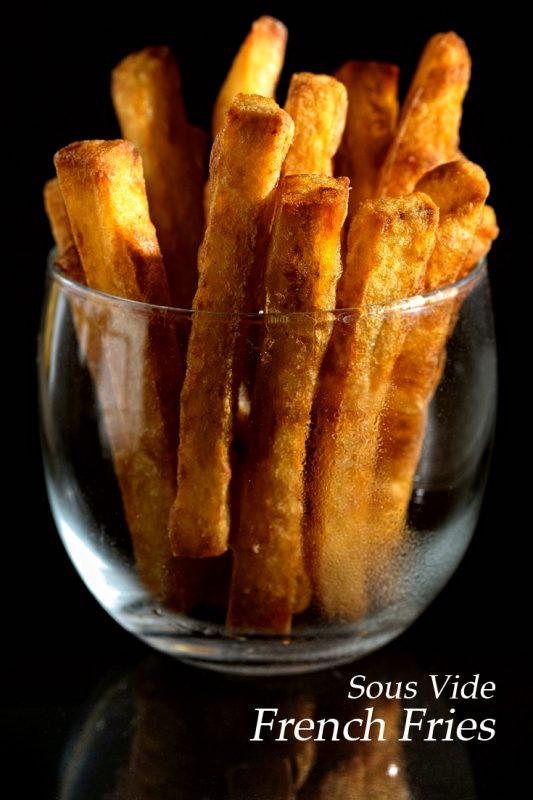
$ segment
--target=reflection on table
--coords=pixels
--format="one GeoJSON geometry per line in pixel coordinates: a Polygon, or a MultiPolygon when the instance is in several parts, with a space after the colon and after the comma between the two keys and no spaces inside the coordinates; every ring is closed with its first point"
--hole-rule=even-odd
{"type": "MultiPolygon", "coordinates": [[[[459,743],[400,742],[404,701],[396,699],[350,700],[347,695],[351,675],[366,674],[368,680],[416,680],[412,665],[393,665],[378,656],[340,669],[309,676],[258,680],[230,678],[195,670],[152,655],[130,674],[116,682],[93,703],[66,751],[61,779],[61,800],[280,800],[424,800],[476,798],[466,749],[459,743]],[[288,741],[277,741],[266,731],[263,742],[252,741],[257,721],[257,708],[278,708],[277,718],[338,719],[340,730],[351,718],[364,716],[369,704],[385,723],[388,740],[356,741],[299,741],[287,731],[288,741]]],[[[446,707],[426,694],[418,696],[416,705],[426,705],[433,715],[444,716],[446,707]]]]}

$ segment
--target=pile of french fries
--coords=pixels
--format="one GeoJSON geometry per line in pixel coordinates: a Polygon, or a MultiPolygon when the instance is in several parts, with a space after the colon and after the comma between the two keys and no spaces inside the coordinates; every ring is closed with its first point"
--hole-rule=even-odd
{"type": "Polygon", "coordinates": [[[369,612],[371,585],[403,540],[408,506],[424,436],[428,407],[441,377],[447,342],[460,308],[453,297],[409,323],[394,302],[443,287],[467,275],[489,249],[498,232],[494,211],[485,203],[490,189],[483,170],[459,151],[459,129],[471,62],[464,41],[454,33],[437,34],[428,41],[401,108],[398,99],[398,67],[387,64],[351,61],[333,76],[302,73],[293,75],[283,110],[273,99],[286,52],[287,30],[279,21],[265,16],[253,23],[220,90],[213,113],[211,156],[207,171],[208,136],[188,123],[177,65],[167,47],[150,48],[126,57],[112,73],[112,97],[124,139],[78,141],[55,155],[56,177],[45,186],[45,203],[57,247],[57,263],[68,277],[93,289],[143,303],[193,310],[187,336],[173,328],[170,315],[144,315],[142,324],[127,308],[91,315],[81,299],[70,301],[80,349],[95,382],[141,580],[159,601],[183,613],[213,602],[226,607],[229,632],[289,633],[294,616],[313,608],[328,618],[354,620],[369,612]],[[124,366],[109,329],[140,343],[139,357],[124,366]],[[244,331],[249,315],[266,312],[253,334],[244,331]],[[141,393],[143,415],[128,413],[141,393]],[[253,359],[246,343],[254,335],[253,359]]]}

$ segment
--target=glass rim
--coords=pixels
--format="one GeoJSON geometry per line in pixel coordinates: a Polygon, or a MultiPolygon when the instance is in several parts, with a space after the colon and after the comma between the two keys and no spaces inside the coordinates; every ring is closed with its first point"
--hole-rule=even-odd
{"type": "Polygon", "coordinates": [[[469,289],[477,284],[487,272],[487,257],[483,256],[465,277],[430,292],[421,293],[385,303],[366,304],[358,307],[284,312],[243,312],[187,309],[167,305],[150,303],[126,298],[91,288],[67,276],[55,261],[57,248],[53,247],[48,254],[47,265],[53,280],[75,293],[79,295],[125,305],[133,308],[188,315],[201,315],[217,317],[234,317],[258,321],[268,318],[287,318],[331,316],[343,316],[360,315],[363,310],[372,312],[395,311],[414,312],[466,294],[469,289]]]}

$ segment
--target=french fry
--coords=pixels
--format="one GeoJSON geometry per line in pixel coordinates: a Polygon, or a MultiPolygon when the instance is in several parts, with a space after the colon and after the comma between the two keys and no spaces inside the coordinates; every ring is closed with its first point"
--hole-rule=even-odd
{"type": "Polygon", "coordinates": [[[470,58],[464,41],[454,32],[434,35],[426,45],[402,108],[396,133],[382,168],[378,189],[378,196],[393,196],[411,192],[420,178],[434,167],[456,158],[458,154],[459,136],[463,100],[467,90],[470,76],[470,58]]]}
{"type": "Polygon", "coordinates": [[[419,292],[429,257],[433,249],[438,219],[438,208],[426,194],[416,193],[405,197],[364,201],[353,218],[348,237],[346,265],[337,294],[337,307],[355,309],[349,319],[335,324],[316,395],[315,426],[311,441],[307,493],[308,512],[304,536],[319,604],[328,616],[355,619],[365,612],[367,599],[364,584],[364,566],[368,532],[364,525],[377,449],[378,421],[393,367],[404,337],[406,324],[401,312],[388,309],[383,305],[419,292]]]}
{"type": "Polygon", "coordinates": [[[373,62],[349,61],[336,73],[336,78],[346,86],[348,97],[348,112],[344,134],[335,162],[338,174],[346,175],[350,178],[351,186],[349,212],[350,220],[362,201],[375,196],[381,168],[392,141],[398,119],[398,89],[399,69],[395,65],[373,62]]]}
{"type": "MultiPolygon", "coordinates": [[[[378,461],[372,517],[375,539],[395,544],[402,531],[412,488],[413,480],[422,447],[429,404],[440,379],[451,321],[455,319],[456,297],[451,295],[446,301],[441,302],[419,314],[407,336],[393,372],[384,413],[380,422],[381,451],[378,461]]],[[[416,190],[426,192],[439,207],[440,217],[435,247],[428,264],[425,279],[425,291],[435,290],[457,280],[469,255],[481,221],[485,201],[489,192],[489,184],[482,169],[464,158],[433,169],[418,182],[416,190]]]]}
{"type": "Polygon", "coordinates": [[[283,175],[300,174],[320,174],[328,176],[333,175],[333,158],[339,146],[346,122],[347,104],[347,94],[344,85],[330,76],[307,73],[299,73],[292,76],[285,108],[286,112],[292,117],[295,125],[295,132],[293,141],[283,167],[283,175]]]}
{"type": "Polygon", "coordinates": [[[234,560],[227,625],[232,629],[285,633],[290,630],[302,553],[301,528],[303,513],[303,469],[312,402],[318,371],[331,331],[332,319],[326,312],[321,320],[305,314],[288,320],[284,313],[323,311],[334,307],[336,284],[341,272],[340,233],[347,211],[349,180],[320,176],[291,175],[284,178],[280,186],[265,273],[266,312],[275,314],[267,322],[256,372],[249,429],[249,448],[242,481],[240,526],[232,542],[234,560]]]}
{"type": "MultiPolygon", "coordinates": [[[[166,530],[167,517],[175,491],[175,450],[179,377],[179,361],[174,331],[164,326],[161,317],[152,318],[140,310],[106,307],[101,315],[80,301],[74,310],[78,333],[97,386],[111,443],[115,467],[141,579],[159,599],[185,609],[189,601],[189,590],[196,577],[172,556],[166,530]]],[[[154,229],[149,218],[140,157],[131,143],[120,141],[91,141],[74,143],[56,153],[55,163],[74,238],[89,287],[134,300],[167,304],[169,299],[167,283],[154,229]]]]}
{"type": "Polygon", "coordinates": [[[89,286],[104,292],[133,300],[164,305],[169,303],[168,285],[154,228],[150,220],[140,157],[134,145],[122,140],[105,141],[92,140],[83,142],[76,142],[58,151],[54,160],[72,231],[89,286]],[[91,210],[90,218],[83,213],[91,210]]]}
{"type": "Polygon", "coordinates": [[[223,126],[226,114],[236,94],[255,94],[273,98],[283,64],[287,40],[287,29],[280,21],[268,16],[262,16],[253,23],[250,31],[240,48],[219,93],[215,104],[212,123],[213,139],[217,136],[223,126]]]}
{"type": "Polygon", "coordinates": [[[133,143],[141,153],[151,218],[155,226],[164,261],[172,305],[182,308],[190,308],[197,284],[197,253],[203,234],[203,186],[206,172],[207,140],[204,132],[188,124],[181,92],[181,81],[178,65],[167,47],[146,48],[128,56],[112,71],[112,96],[123,137],[133,143]]]}
{"type": "Polygon", "coordinates": [[[439,207],[439,224],[435,247],[427,266],[424,284],[424,292],[431,292],[457,280],[462,270],[465,259],[469,257],[472,245],[483,218],[484,205],[490,189],[485,173],[480,167],[466,159],[461,158],[435,168],[426,174],[418,183],[416,189],[429,195],[439,207]]]}
{"type": "Polygon", "coordinates": [[[482,213],[481,220],[474,237],[472,247],[460,273],[459,277],[464,278],[489,251],[493,242],[499,236],[499,229],[494,209],[488,205],[484,205],[482,213]]]}
{"type": "MultiPolygon", "coordinates": [[[[53,178],[46,182],[43,191],[43,198],[45,210],[50,226],[57,252],[53,262],[68,278],[82,284],[86,283],[85,277],[79,256],[74,241],[66,209],[57,178],[53,178]]],[[[43,329],[43,361],[49,371],[53,350],[53,334],[54,318],[59,297],[59,291],[57,286],[51,285],[50,302],[45,315],[43,329]]],[[[74,323],[76,326],[76,318],[73,312],[74,323]]]]}
{"type": "Polygon", "coordinates": [[[193,314],[187,359],[187,369],[181,397],[180,434],[178,457],[178,488],[169,523],[173,549],[176,555],[199,556],[219,555],[227,549],[230,525],[229,486],[231,473],[230,454],[236,396],[242,377],[243,345],[237,313],[252,311],[256,272],[260,270],[260,256],[270,223],[273,195],[293,134],[293,121],[273,100],[253,95],[238,95],[233,101],[212,153],[210,179],[212,192],[205,236],[199,254],[200,280],[193,307],[196,312],[218,311],[222,314],[193,314]]]}
{"type": "Polygon", "coordinates": [[[57,178],[52,178],[45,185],[43,193],[44,204],[58,252],[55,262],[69,278],[79,283],[85,283],[85,276],[72,234],[68,216],[57,178]]]}

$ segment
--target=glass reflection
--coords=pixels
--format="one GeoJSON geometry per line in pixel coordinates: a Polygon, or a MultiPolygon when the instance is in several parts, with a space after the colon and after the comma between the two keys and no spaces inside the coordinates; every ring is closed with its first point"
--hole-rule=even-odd
{"type": "Polygon", "coordinates": [[[61,778],[61,800],[270,800],[432,800],[438,798],[476,798],[466,747],[458,742],[400,742],[404,705],[413,704],[400,699],[350,700],[347,696],[351,675],[365,674],[368,681],[420,680],[416,705],[426,705],[431,716],[446,716],[447,706],[429,695],[423,675],[417,675],[412,665],[392,664],[386,653],[339,669],[313,675],[261,681],[212,675],[152,655],[132,672],[114,683],[93,703],[65,752],[61,778]],[[327,734],[324,741],[298,741],[288,727],[286,741],[276,741],[277,727],[273,733],[264,728],[263,742],[251,741],[257,724],[257,708],[278,708],[277,719],[339,720],[339,730],[352,718],[363,717],[369,705],[385,724],[387,741],[378,741],[376,725],[372,741],[331,741],[327,734]]]}

